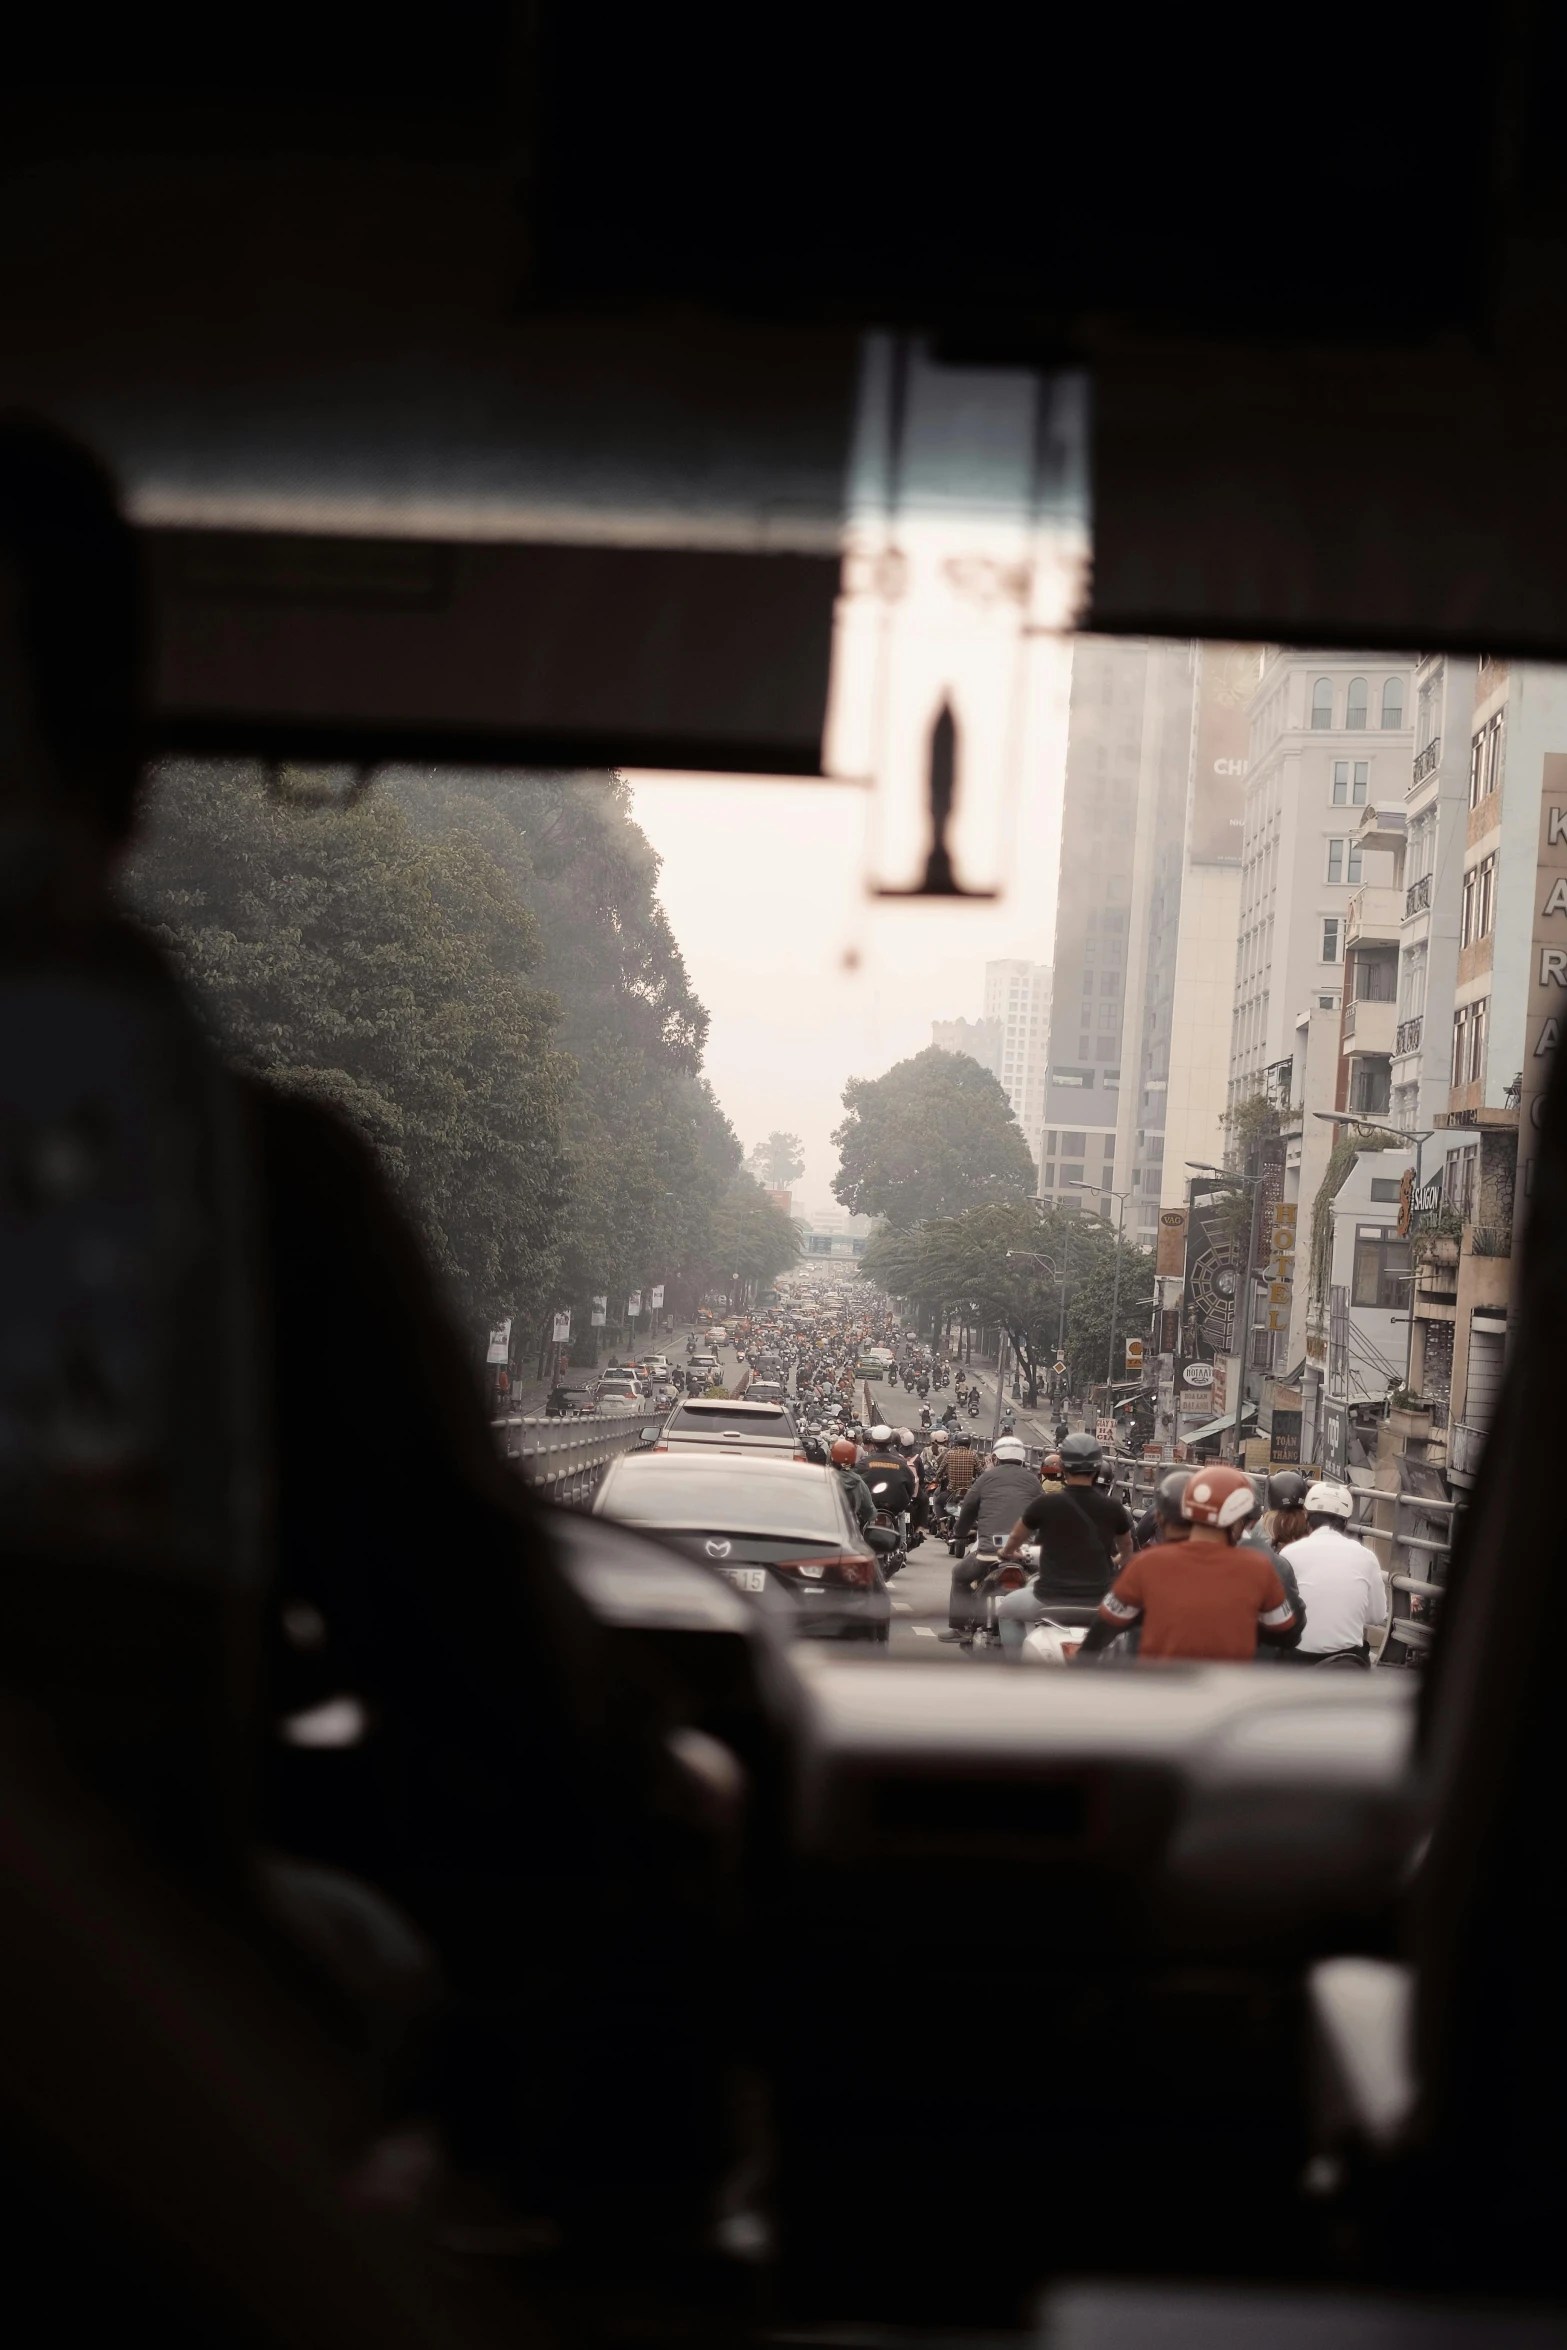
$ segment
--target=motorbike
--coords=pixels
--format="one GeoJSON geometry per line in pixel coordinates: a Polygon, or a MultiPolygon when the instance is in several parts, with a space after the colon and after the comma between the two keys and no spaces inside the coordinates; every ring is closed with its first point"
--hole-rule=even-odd
{"type": "Polygon", "coordinates": [[[966,1407],[971,1417],[977,1415],[980,1408],[980,1394],[977,1386],[971,1386],[966,1397],[966,1407]]]}
{"type": "Polygon", "coordinates": [[[907,1510],[888,1506],[894,1489],[888,1480],[879,1479],[870,1486],[872,1499],[877,1505],[876,1526],[895,1534],[895,1546],[883,1556],[883,1571],[888,1581],[907,1564],[909,1551],[909,1524],[907,1510]]]}
{"type": "Polygon", "coordinates": [[[988,1566],[974,1587],[976,1616],[969,1632],[958,1644],[968,1653],[1001,1649],[1001,1637],[995,1602],[1006,1593],[1022,1589],[1031,1579],[1031,1568],[1021,1559],[1003,1559],[999,1556],[1004,1536],[991,1536],[970,1544],[968,1555],[989,1561],[988,1566]]]}
{"type": "Polygon", "coordinates": [[[929,1430],[932,1424],[930,1409],[927,1405],[922,1407],[919,1416],[919,1424],[922,1429],[929,1430]]]}
{"type": "Polygon", "coordinates": [[[1078,1653],[1086,1633],[1098,1616],[1098,1607],[1052,1603],[1049,1614],[1025,1634],[1021,1649],[1021,1662],[1030,1665],[1061,1665],[1069,1663],[1078,1653]]]}

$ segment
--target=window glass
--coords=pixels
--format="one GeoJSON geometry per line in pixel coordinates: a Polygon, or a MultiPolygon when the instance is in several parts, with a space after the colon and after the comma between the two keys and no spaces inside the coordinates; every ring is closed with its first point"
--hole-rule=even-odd
{"type": "Polygon", "coordinates": [[[1311,703],[1311,725],[1313,729],[1325,730],[1332,727],[1333,697],[1331,681],[1326,678],[1319,678],[1313,685],[1311,703]]]}
{"type": "Polygon", "coordinates": [[[1353,767],[1352,805],[1364,806],[1368,800],[1369,780],[1369,763],[1364,761],[1355,761],[1353,767]]]}
{"type": "Polygon", "coordinates": [[[1367,680],[1361,676],[1350,680],[1346,697],[1345,723],[1346,729],[1364,729],[1366,725],[1369,701],[1367,680]]]}
{"type": "Polygon", "coordinates": [[[1322,923],[1320,960],[1326,963],[1337,963],[1341,958],[1341,922],[1339,917],[1326,917],[1322,923]]]}
{"type": "Polygon", "coordinates": [[[1346,759],[1333,762],[1331,799],[1334,806],[1348,805],[1350,764],[1346,759]]]}
{"type": "Polygon", "coordinates": [[[1347,850],[1347,879],[1350,884],[1358,886],[1362,882],[1363,849],[1359,840],[1349,842],[1347,850]]]}
{"type": "Polygon", "coordinates": [[[1391,677],[1384,682],[1382,694],[1381,723],[1384,729],[1401,729],[1404,722],[1404,691],[1402,679],[1391,677]]]}
{"type": "Polygon", "coordinates": [[[1327,844],[1326,879],[1334,884],[1342,883],[1344,876],[1346,841],[1342,838],[1331,838],[1327,844]]]}
{"type": "Polygon", "coordinates": [[[1410,1281],[1410,1243],[1379,1231],[1373,1236],[1358,1233],[1355,1245],[1351,1297],[1351,1305],[1397,1312],[1407,1304],[1410,1281]]]}

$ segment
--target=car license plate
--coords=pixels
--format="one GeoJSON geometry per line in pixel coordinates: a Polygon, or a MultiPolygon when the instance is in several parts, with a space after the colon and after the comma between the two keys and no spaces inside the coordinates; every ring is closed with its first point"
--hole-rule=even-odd
{"type": "Polygon", "coordinates": [[[766,1589],[766,1569],[760,1566],[736,1566],[723,1569],[724,1574],[739,1589],[748,1593],[759,1594],[766,1589]]]}

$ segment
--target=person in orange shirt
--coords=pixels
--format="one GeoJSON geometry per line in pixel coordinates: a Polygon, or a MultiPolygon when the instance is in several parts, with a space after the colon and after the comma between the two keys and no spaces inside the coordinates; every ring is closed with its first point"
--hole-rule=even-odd
{"type": "Polygon", "coordinates": [[[1132,1557],[1104,1599],[1076,1660],[1094,1656],[1122,1633],[1140,1625],[1139,1664],[1168,1661],[1254,1661],[1258,1643],[1286,1643],[1295,1628],[1294,1612],[1273,1564],[1260,1551],[1238,1546],[1256,1504],[1250,1479],[1238,1469],[1223,1465],[1198,1469],[1188,1480],[1179,1507],[1190,1532],[1183,1543],[1157,1543],[1132,1557]]]}

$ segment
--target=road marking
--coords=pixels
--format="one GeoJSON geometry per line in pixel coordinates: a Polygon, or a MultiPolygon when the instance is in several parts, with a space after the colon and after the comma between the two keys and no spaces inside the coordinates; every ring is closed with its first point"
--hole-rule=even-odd
{"type": "Polygon", "coordinates": [[[915,1635],[935,1639],[937,1636],[935,1628],[921,1624],[913,1627],[915,1635]]]}
{"type": "Polygon", "coordinates": [[[894,1611],[905,1612],[911,1612],[911,1603],[894,1599],[891,1604],[894,1611]]]}

